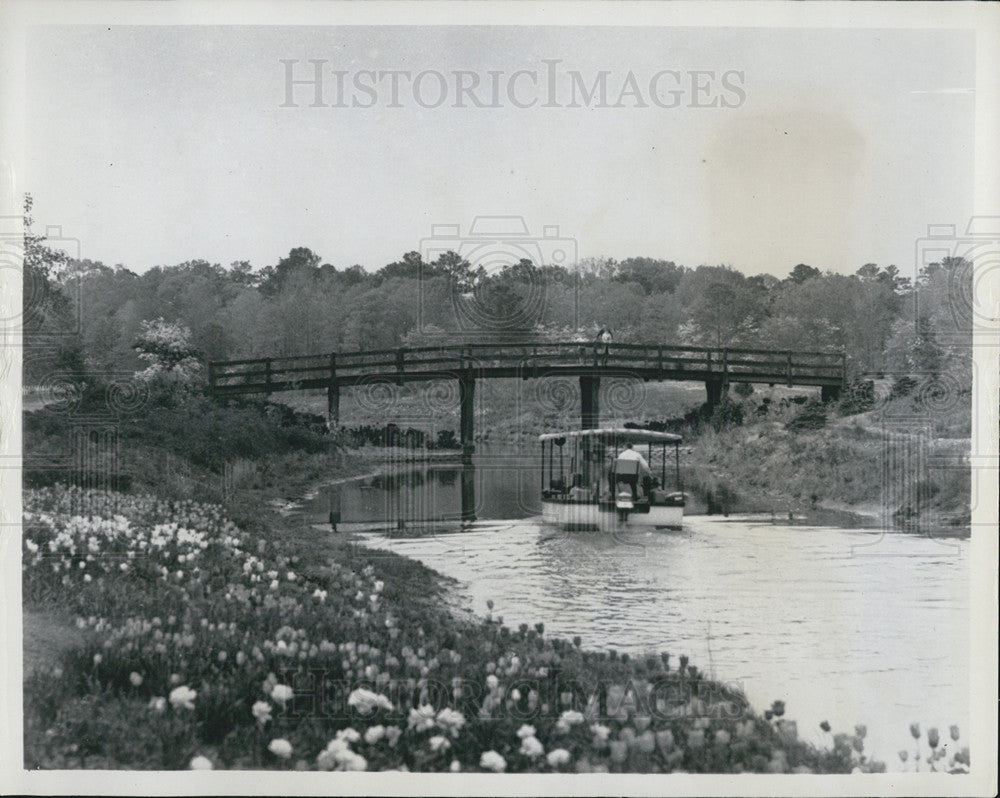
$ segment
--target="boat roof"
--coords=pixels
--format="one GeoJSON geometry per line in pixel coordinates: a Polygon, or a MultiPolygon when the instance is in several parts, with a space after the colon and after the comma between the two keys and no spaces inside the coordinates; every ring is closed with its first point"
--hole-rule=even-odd
{"type": "Polygon", "coordinates": [[[564,432],[548,433],[539,436],[539,441],[547,441],[559,438],[614,437],[625,443],[680,443],[682,440],[681,436],[674,434],[634,428],[597,428],[564,432]]]}

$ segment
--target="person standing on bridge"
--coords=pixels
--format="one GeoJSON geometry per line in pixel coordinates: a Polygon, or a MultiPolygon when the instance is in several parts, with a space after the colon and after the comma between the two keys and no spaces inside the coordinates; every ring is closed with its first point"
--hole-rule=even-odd
{"type": "Polygon", "coordinates": [[[595,366],[597,361],[596,354],[603,346],[603,351],[601,354],[602,359],[601,364],[606,366],[609,355],[609,347],[613,340],[611,330],[606,328],[601,328],[597,335],[595,350],[595,366]]]}

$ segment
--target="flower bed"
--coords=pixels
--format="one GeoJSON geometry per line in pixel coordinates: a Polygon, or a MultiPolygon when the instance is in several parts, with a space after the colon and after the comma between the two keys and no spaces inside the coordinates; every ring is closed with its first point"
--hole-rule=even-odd
{"type": "Polygon", "coordinates": [[[764,718],[751,711],[739,691],[706,679],[683,656],[676,663],[667,653],[638,659],[581,649],[580,641],[548,638],[542,625],[512,630],[492,618],[467,623],[393,585],[386,557],[348,546],[337,560],[287,556],[274,541],[242,531],[217,506],[123,494],[101,494],[58,486],[25,492],[23,579],[25,604],[62,606],[74,615],[88,642],[68,652],[56,668],[28,675],[25,685],[25,766],[53,768],[237,768],[521,772],[845,772],[874,769],[857,743],[820,750],[800,742],[783,709],[764,718]]]}

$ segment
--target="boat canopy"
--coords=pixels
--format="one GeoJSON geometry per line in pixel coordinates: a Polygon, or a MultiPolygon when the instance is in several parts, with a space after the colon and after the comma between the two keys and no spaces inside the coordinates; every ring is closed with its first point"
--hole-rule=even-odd
{"type": "Polygon", "coordinates": [[[597,428],[582,430],[544,434],[539,436],[540,442],[551,441],[562,438],[566,439],[583,438],[606,438],[613,437],[624,443],[680,443],[682,440],[681,436],[674,434],[641,429],[627,428],[597,428]]]}

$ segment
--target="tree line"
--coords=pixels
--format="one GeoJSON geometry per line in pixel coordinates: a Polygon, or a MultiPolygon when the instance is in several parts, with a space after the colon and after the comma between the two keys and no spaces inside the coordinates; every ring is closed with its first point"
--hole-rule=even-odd
{"type": "Polygon", "coordinates": [[[567,265],[537,263],[528,258],[485,265],[471,262],[459,252],[447,252],[428,262],[415,250],[373,272],[356,265],[338,268],[307,247],[296,247],[275,263],[256,268],[245,260],[225,266],[203,260],[154,267],[140,274],[121,264],[69,259],[32,232],[31,197],[25,199],[24,325],[26,385],[55,370],[101,374],[148,370],[151,331],[169,340],[171,327],[181,331],[185,356],[206,360],[313,354],[524,337],[592,339],[599,328],[610,329],[616,342],[846,351],[850,374],[936,372],[957,367],[967,371],[971,334],[963,299],[971,296],[972,271],[968,262],[953,256],[924,267],[910,280],[894,265],[864,264],[849,274],[827,272],[799,263],[783,277],[766,274],[746,275],[729,264],[688,266],[653,257],[593,258],[567,265]]]}

